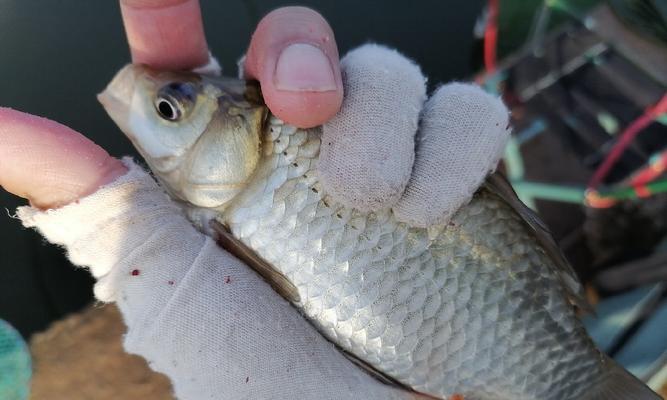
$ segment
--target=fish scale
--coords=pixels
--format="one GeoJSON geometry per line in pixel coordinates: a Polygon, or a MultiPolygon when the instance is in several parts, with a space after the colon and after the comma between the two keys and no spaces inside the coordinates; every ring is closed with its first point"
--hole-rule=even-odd
{"type": "Polygon", "coordinates": [[[454,215],[449,225],[427,229],[414,228],[398,222],[389,210],[367,213],[346,208],[324,194],[316,176],[320,130],[298,130],[272,117],[264,133],[263,158],[245,190],[219,216],[219,221],[230,227],[233,234],[254,250],[297,286],[301,299],[297,305],[322,333],[343,348],[387,375],[419,391],[445,397],[458,393],[469,399],[575,399],[601,371],[601,359],[583,331],[547,257],[527,231],[525,225],[500,199],[489,193],[480,192],[454,215]]]}

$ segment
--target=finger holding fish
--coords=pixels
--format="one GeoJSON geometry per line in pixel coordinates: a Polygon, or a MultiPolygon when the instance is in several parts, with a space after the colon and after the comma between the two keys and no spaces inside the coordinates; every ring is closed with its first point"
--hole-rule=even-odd
{"type": "Polygon", "coordinates": [[[200,7],[198,0],[120,0],[120,6],[128,42],[133,62],[168,70],[187,70],[199,67],[207,63],[209,58],[208,47],[205,37],[200,7]]]}
{"type": "Polygon", "coordinates": [[[323,124],[339,111],[343,97],[343,87],[339,63],[338,51],[333,31],[326,20],[318,13],[311,9],[303,7],[283,7],[270,12],[259,23],[253,35],[243,64],[245,77],[259,80],[264,98],[268,107],[274,115],[295,126],[306,128],[323,124]]]}

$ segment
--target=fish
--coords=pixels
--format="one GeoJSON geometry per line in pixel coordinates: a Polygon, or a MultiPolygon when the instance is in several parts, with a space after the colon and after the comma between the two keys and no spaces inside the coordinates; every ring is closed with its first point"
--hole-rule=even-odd
{"type": "Polygon", "coordinates": [[[200,230],[218,239],[221,244],[263,276],[327,338],[360,367],[387,383],[438,399],[461,398],[468,400],[657,399],[661,398],[596,348],[579,319],[579,311],[590,309],[581,284],[544,223],[518,199],[510,184],[498,173],[491,174],[467,204],[461,207],[448,222],[423,229],[398,221],[390,208],[368,212],[347,207],[328,195],[319,178],[317,169],[322,128],[300,129],[285,123],[268,111],[256,82],[184,72],[157,71],[142,65],[126,65],[98,97],[109,115],[134,145],[164,189],[200,230]]]}

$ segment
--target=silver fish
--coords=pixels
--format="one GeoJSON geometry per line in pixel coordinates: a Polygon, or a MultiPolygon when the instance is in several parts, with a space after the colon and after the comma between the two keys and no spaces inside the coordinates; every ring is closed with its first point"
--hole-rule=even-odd
{"type": "Polygon", "coordinates": [[[141,66],[125,66],[99,97],[109,114],[136,147],[173,199],[181,203],[195,225],[211,234],[217,234],[229,249],[259,271],[327,337],[366,369],[389,382],[441,399],[457,395],[469,400],[660,399],[656,394],[596,350],[576,314],[576,307],[586,308],[581,285],[543,223],[519,201],[507,181],[494,173],[469,202],[459,210],[448,224],[421,229],[398,222],[389,209],[369,213],[347,208],[328,196],[318,178],[320,128],[304,130],[285,124],[268,113],[256,84],[233,79],[207,77],[189,73],[156,72],[141,66]]]}

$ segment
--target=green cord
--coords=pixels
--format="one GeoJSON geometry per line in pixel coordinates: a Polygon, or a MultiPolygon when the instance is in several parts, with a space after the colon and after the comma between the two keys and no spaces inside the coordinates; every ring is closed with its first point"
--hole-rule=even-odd
{"type": "MultiPolygon", "coordinates": [[[[618,200],[622,200],[629,199],[638,198],[637,192],[635,188],[628,188],[604,189],[599,190],[599,194],[601,197],[610,198],[618,200]]],[[[644,186],[645,190],[650,194],[655,194],[667,192],[667,180],[662,180],[658,181],[652,182],[644,186]]]]}
{"type": "Polygon", "coordinates": [[[581,187],[576,187],[543,183],[524,181],[513,181],[512,184],[519,195],[546,200],[550,200],[570,203],[583,204],[585,197],[585,190],[581,187]]]}
{"type": "MultiPolygon", "coordinates": [[[[582,187],[551,184],[518,180],[511,183],[521,198],[540,199],[579,204],[584,204],[586,197],[586,190],[582,187]]],[[[605,199],[622,200],[635,199],[639,197],[636,189],[632,187],[626,187],[616,188],[613,187],[609,188],[603,188],[598,191],[598,196],[605,199]]],[[[645,192],[651,195],[667,192],[667,179],[646,184],[643,188],[645,192]]]]}
{"type": "Polygon", "coordinates": [[[508,178],[513,181],[519,181],[523,179],[525,170],[524,168],[523,159],[520,152],[520,146],[517,139],[513,136],[508,141],[505,148],[504,160],[507,172],[508,178]]]}

